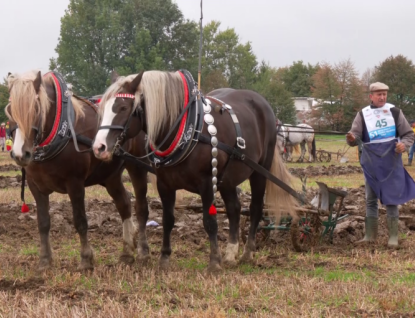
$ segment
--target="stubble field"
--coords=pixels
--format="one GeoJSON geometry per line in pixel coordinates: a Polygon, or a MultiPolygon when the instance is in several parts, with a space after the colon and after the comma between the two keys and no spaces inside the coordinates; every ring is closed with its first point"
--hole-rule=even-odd
{"type": "MultiPolygon", "coordinates": [[[[363,176],[360,169],[355,148],[347,150],[348,163],[340,164],[334,154],[330,163],[288,163],[293,176],[307,175],[307,196],[310,200],[317,192],[316,180],[349,192],[342,212],[351,215],[338,225],[333,244],[324,241],[303,253],[294,252],[288,232],[272,230],[269,238],[261,243],[252,263],[224,269],[218,275],[209,275],[206,271],[209,255],[209,243],[203,227],[201,215],[189,209],[176,210],[176,225],[172,233],[173,252],[168,273],[160,271],[157,265],[162,238],[162,227],[147,227],[152,259],[146,265],[135,263],[130,266],[119,264],[118,259],[122,249],[122,223],[114,205],[104,189],[98,186],[87,189],[87,212],[90,226],[89,237],[95,253],[95,271],[80,273],[77,269],[80,259],[80,243],[72,223],[71,206],[66,195],[51,195],[51,240],[54,260],[52,269],[42,273],[37,272],[39,239],[34,201],[27,188],[26,195],[31,211],[24,215],[20,212],[20,172],[12,167],[7,153],[0,154],[0,317],[268,317],[288,317],[413,316],[415,312],[415,223],[411,220],[415,213],[415,202],[409,202],[401,208],[400,237],[401,248],[397,250],[386,249],[385,209],[380,210],[381,229],[379,242],[367,247],[355,247],[352,243],[363,236],[364,199],[363,176]]],[[[344,138],[318,136],[317,147],[331,152],[344,151],[344,138]]],[[[148,196],[150,204],[150,219],[161,224],[160,204],[155,192],[150,189],[148,196]]],[[[218,215],[220,247],[225,250],[228,232],[228,223],[224,215],[218,215]]],[[[199,203],[197,196],[181,192],[179,205],[199,203]]],[[[241,199],[246,206],[249,189],[249,183],[243,183],[241,199]]],[[[295,176],[295,188],[301,189],[301,180],[295,176]]],[[[133,190],[126,174],[125,184],[128,191],[133,190]]],[[[415,175],[415,167],[408,167],[409,174],[415,175]]]]}

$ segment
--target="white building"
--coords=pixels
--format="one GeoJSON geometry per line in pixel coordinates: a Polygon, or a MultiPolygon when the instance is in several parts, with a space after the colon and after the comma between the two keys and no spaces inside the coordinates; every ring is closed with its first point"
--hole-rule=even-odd
{"type": "Polygon", "coordinates": [[[306,117],[301,115],[308,112],[311,112],[313,106],[317,105],[318,103],[315,98],[309,97],[295,97],[293,98],[294,102],[294,105],[297,113],[296,124],[298,124],[302,123],[301,117],[302,118],[306,117]]]}

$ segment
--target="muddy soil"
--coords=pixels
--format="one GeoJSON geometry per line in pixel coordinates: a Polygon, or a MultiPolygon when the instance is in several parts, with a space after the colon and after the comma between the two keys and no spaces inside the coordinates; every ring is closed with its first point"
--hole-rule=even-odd
{"type": "Polygon", "coordinates": [[[302,168],[289,168],[290,173],[295,176],[301,177],[306,176],[331,176],[351,174],[358,173],[362,173],[362,168],[359,166],[355,166],[349,165],[345,166],[341,165],[341,166],[337,165],[323,166],[313,166],[309,165],[309,166],[302,168]]]}
{"type": "MultiPolygon", "coordinates": [[[[342,189],[348,191],[348,195],[345,199],[340,215],[349,215],[339,223],[334,230],[334,245],[339,247],[352,244],[363,237],[364,229],[365,203],[364,187],[356,189],[342,189]]],[[[34,239],[38,240],[36,205],[30,205],[30,212],[25,214],[20,213],[20,205],[14,202],[9,204],[0,204],[0,240],[16,240],[16,247],[20,247],[23,241],[30,242],[34,239]]],[[[207,236],[203,227],[200,199],[195,197],[187,197],[177,204],[175,225],[172,235],[173,243],[176,239],[189,241],[198,246],[207,243],[207,236]]],[[[113,237],[121,242],[122,230],[122,222],[114,203],[110,201],[90,200],[85,203],[89,226],[89,231],[99,238],[113,237]]],[[[71,205],[69,201],[59,203],[50,201],[51,231],[53,236],[64,237],[73,236],[76,240],[76,233],[73,225],[71,205]]],[[[162,237],[162,216],[161,203],[158,198],[149,198],[149,206],[150,212],[149,219],[155,226],[149,224],[147,228],[149,242],[161,247],[162,237]]],[[[286,244],[288,249],[292,249],[292,244],[288,231],[262,230],[258,233],[259,247],[276,244],[286,244]]],[[[415,202],[411,201],[401,207],[400,212],[400,232],[411,235],[415,228],[415,202]]],[[[219,227],[218,238],[223,247],[228,238],[229,224],[225,213],[218,213],[217,219],[219,227]]],[[[385,244],[387,239],[386,216],[386,208],[380,207],[380,225],[379,232],[380,240],[385,244]]],[[[249,226],[248,216],[241,216],[241,244],[249,226]]],[[[240,198],[243,209],[248,209],[250,200],[250,193],[240,192],[240,198]]],[[[307,198],[310,202],[318,192],[314,190],[307,190],[307,198]]],[[[223,201],[218,196],[217,201],[218,211],[223,211],[223,201]]],[[[262,221],[260,225],[266,225],[266,221],[262,221]]],[[[322,245],[329,244],[323,240],[322,245]]]]}
{"type": "Polygon", "coordinates": [[[13,164],[7,164],[3,165],[0,165],[0,172],[17,171],[21,171],[21,167],[18,166],[13,164]]]}
{"type": "MultiPolygon", "coordinates": [[[[9,187],[20,187],[21,185],[22,178],[21,175],[17,175],[13,177],[10,177],[0,176],[0,189],[6,188],[9,187]]],[[[27,185],[27,180],[25,184],[27,185]]]]}

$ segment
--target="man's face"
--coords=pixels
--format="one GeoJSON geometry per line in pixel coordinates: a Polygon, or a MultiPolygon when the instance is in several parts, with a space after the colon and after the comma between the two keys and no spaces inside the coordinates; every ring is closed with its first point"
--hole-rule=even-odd
{"type": "Polygon", "coordinates": [[[370,94],[370,98],[372,102],[373,105],[377,107],[381,107],[385,105],[387,100],[387,92],[386,90],[384,91],[377,91],[373,92],[370,94]]]}

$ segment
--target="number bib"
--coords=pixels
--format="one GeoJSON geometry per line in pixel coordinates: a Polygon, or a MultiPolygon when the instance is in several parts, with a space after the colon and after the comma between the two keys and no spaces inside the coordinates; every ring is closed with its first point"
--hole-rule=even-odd
{"type": "Polygon", "coordinates": [[[394,105],[388,103],[383,106],[379,108],[372,108],[369,106],[365,107],[362,111],[364,119],[367,129],[371,144],[372,143],[386,142],[390,140],[395,139],[396,133],[395,121],[390,110],[394,105]]]}

